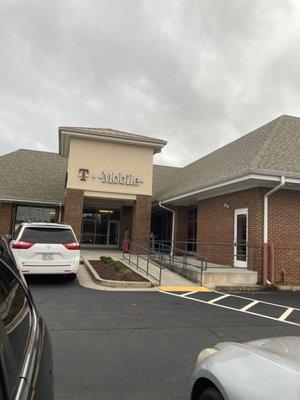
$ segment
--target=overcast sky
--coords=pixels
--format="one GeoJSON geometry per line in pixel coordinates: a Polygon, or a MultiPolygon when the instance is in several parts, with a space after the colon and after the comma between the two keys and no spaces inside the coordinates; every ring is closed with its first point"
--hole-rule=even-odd
{"type": "Polygon", "coordinates": [[[228,142],[283,114],[300,115],[300,0],[66,0],[0,0],[0,154],[20,148],[54,151],[58,150],[58,126],[108,127],[165,139],[169,142],[163,153],[155,157],[155,162],[181,166],[198,158],[228,142]]]}

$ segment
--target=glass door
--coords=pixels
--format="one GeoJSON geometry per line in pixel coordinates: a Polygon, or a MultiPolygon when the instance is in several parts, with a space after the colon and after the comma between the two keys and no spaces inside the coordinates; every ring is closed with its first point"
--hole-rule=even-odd
{"type": "Polygon", "coordinates": [[[82,229],[81,244],[92,245],[102,247],[117,247],[119,243],[119,225],[120,211],[116,209],[104,209],[86,208],[83,214],[82,229]]]}
{"type": "Polygon", "coordinates": [[[247,268],[247,253],[248,231],[248,209],[239,209],[235,210],[234,217],[234,266],[238,267],[247,268]]]}
{"type": "Polygon", "coordinates": [[[110,221],[109,224],[109,230],[107,239],[108,241],[107,245],[113,245],[117,246],[119,243],[119,221],[110,221]]]}

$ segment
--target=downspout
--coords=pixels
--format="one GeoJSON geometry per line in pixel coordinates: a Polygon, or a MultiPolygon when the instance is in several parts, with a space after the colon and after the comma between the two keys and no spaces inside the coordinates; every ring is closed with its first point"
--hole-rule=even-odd
{"type": "Polygon", "coordinates": [[[59,221],[57,222],[61,223],[61,219],[62,209],[62,204],[60,201],[59,206],[59,221]]]}
{"type": "Polygon", "coordinates": [[[267,272],[268,260],[268,199],[271,195],[277,191],[285,185],[285,177],[281,176],[280,180],[280,184],[275,187],[268,192],[264,195],[264,212],[263,233],[263,241],[264,245],[263,254],[263,283],[265,284],[270,283],[268,280],[267,272]]]}
{"type": "Polygon", "coordinates": [[[171,239],[171,247],[170,254],[172,258],[174,254],[174,248],[175,230],[175,211],[170,208],[167,207],[162,204],[162,201],[159,201],[159,206],[164,209],[172,213],[172,222],[171,239]]]}

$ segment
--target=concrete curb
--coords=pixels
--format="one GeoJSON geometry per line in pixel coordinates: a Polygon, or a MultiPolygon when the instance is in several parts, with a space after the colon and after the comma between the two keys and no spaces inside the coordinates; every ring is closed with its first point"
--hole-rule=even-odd
{"type": "MultiPolygon", "coordinates": [[[[102,286],[117,288],[135,288],[139,289],[144,288],[150,288],[153,286],[151,282],[136,282],[132,281],[128,282],[124,281],[118,281],[108,280],[100,278],[88,260],[84,260],[84,265],[86,270],[89,274],[92,279],[97,285],[102,286]]],[[[134,272],[136,272],[135,269],[134,272]]]]}
{"type": "Polygon", "coordinates": [[[266,290],[266,287],[262,285],[234,285],[230,284],[232,285],[223,285],[207,286],[209,287],[216,291],[233,292],[244,292],[259,291],[266,290]]]}
{"type": "Polygon", "coordinates": [[[276,285],[278,284],[274,285],[276,290],[282,291],[299,292],[300,292],[300,287],[299,285],[295,286],[287,285],[286,286],[282,285],[276,285]]]}

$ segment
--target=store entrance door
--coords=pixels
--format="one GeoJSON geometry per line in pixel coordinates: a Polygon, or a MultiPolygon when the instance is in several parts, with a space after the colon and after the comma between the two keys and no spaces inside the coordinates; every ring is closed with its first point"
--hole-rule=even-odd
{"type": "Polygon", "coordinates": [[[248,209],[239,209],[234,211],[234,266],[236,267],[247,268],[247,253],[248,231],[248,209]]]}
{"type": "Polygon", "coordinates": [[[85,208],[83,214],[81,243],[84,245],[95,246],[99,247],[106,248],[118,247],[119,243],[119,238],[120,210],[116,209],[105,209],[85,208]]]}

